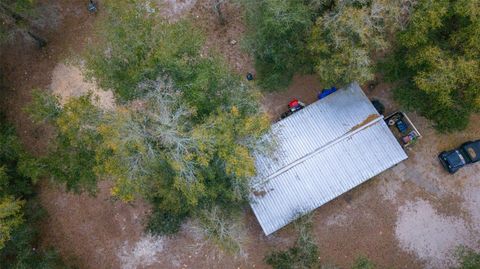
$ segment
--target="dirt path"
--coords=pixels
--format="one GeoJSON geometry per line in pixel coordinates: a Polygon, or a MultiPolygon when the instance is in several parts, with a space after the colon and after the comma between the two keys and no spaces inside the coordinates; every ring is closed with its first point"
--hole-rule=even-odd
{"type": "MultiPolygon", "coordinates": [[[[320,248],[320,259],[347,268],[358,255],[367,255],[382,268],[446,268],[452,264],[451,250],[459,243],[480,249],[480,165],[469,167],[452,176],[445,173],[435,159],[438,152],[455,146],[468,139],[478,138],[480,117],[474,116],[468,131],[447,135],[439,135],[424,118],[411,114],[412,119],[425,137],[409,153],[408,160],[322,207],[314,212],[315,232],[320,248]]],[[[143,233],[143,217],[148,211],[148,206],[140,202],[129,205],[110,200],[108,182],[101,182],[96,197],[68,194],[61,189],[45,183],[40,186],[40,199],[50,215],[43,229],[44,243],[56,246],[63,255],[76,256],[80,268],[267,268],[263,262],[264,255],[270,250],[289,247],[295,236],[292,227],[287,227],[266,238],[250,210],[245,211],[245,223],[247,227],[247,241],[244,257],[230,258],[204,242],[191,223],[184,226],[179,234],[170,238],[148,236],[143,233]]],[[[62,64],[68,55],[76,55],[88,44],[89,32],[96,17],[86,13],[84,0],[41,0],[39,13],[46,10],[50,12],[38,20],[49,43],[46,49],[38,51],[28,39],[2,49],[0,67],[7,80],[7,89],[2,89],[1,110],[6,110],[8,118],[15,124],[24,143],[31,152],[39,154],[45,151],[50,129],[34,126],[21,110],[29,100],[31,88],[53,89],[61,95],[72,96],[95,86],[82,81],[79,70],[62,64]]],[[[169,9],[162,10],[169,16],[189,16],[208,33],[206,49],[215,49],[223,54],[232,68],[241,75],[253,70],[253,61],[241,48],[240,42],[245,29],[239,6],[225,6],[227,24],[220,26],[207,0],[164,0],[169,9]]],[[[284,92],[265,94],[263,102],[265,108],[274,119],[284,111],[289,100],[295,98],[308,103],[315,101],[317,91],[322,88],[315,76],[296,76],[291,86],[284,92]]],[[[381,83],[372,90],[364,89],[368,96],[380,99],[390,112],[399,108],[390,95],[390,85],[381,83]]]]}

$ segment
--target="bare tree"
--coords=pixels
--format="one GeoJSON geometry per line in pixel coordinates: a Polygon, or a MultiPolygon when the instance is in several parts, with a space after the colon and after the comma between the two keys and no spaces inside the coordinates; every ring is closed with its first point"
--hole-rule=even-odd
{"type": "Polygon", "coordinates": [[[198,221],[193,229],[209,242],[214,244],[220,250],[235,257],[245,258],[247,255],[243,247],[246,239],[246,228],[242,221],[242,215],[231,214],[226,212],[217,206],[214,206],[209,209],[204,209],[198,213],[198,221]]]}

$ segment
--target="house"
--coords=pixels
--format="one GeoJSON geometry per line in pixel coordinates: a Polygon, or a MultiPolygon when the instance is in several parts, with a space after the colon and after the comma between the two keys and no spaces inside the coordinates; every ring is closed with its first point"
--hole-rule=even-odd
{"type": "Polygon", "coordinates": [[[308,213],[404,160],[408,157],[386,124],[357,83],[354,83],[310,105],[273,125],[270,132],[264,139],[272,140],[276,150],[270,153],[258,152],[254,154],[257,173],[251,182],[250,204],[265,234],[268,235],[280,229],[298,217],[308,213]]]}

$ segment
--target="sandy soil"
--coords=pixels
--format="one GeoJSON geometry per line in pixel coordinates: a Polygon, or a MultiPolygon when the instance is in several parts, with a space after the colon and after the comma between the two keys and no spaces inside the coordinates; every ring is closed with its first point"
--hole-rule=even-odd
{"type": "Polygon", "coordinates": [[[56,65],[52,73],[52,80],[50,88],[54,95],[58,96],[61,104],[65,104],[71,97],[77,97],[88,94],[91,94],[92,103],[97,106],[105,110],[112,110],[115,106],[115,99],[112,91],[99,89],[94,82],[85,81],[81,68],[71,65],[61,63],[56,65]]]}
{"type": "Polygon", "coordinates": [[[428,268],[439,268],[453,265],[454,258],[451,252],[460,241],[466,245],[470,246],[475,242],[471,242],[470,234],[467,226],[464,220],[458,217],[439,214],[435,208],[428,202],[420,199],[415,201],[409,201],[398,208],[398,216],[396,224],[395,235],[399,242],[400,247],[414,253],[420,258],[426,260],[428,268]]]}
{"type": "MultiPolygon", "coordinates": [[[[452,176],[442,170],[436,158],[438,152],[458,145],[468,139],[480,138],[480,116],[474,116],[469,127],[465,132],[447,135],[437,133],[426,119],[411,112],[411,117],[424,137],[409,153],[409,159],[320,208],[314,212],[315,233],[320,249],[320,259],[347,268],[358,255],[366,255],[382,268],[446,268],[452,264],[452,252],[456,245],[464,244],[480,250],[480,165],[471,166],[452,176]]],[[[262,260],[265,254],[272,249],[285,248],[292,244],[295,237],[293,229],[289,226],[268,237],[264,236],[251,210],[246,210],[244,220],[248,231],[244,257],[230,257],[220,252],[203,240],[191,223],[185,224],[180,233],[173,237],[152,237],[143,233],[143,218],[148,211],[148,206],[140,201],[133,204],[124,204],[110,199],[108,182],[100,182],[97,197],[65,193],[63,189],[43,182],[39,189],[41,202],[50,214],[43,228],[44,245],[55,245],[63,255],[76,256],[76,263],[82,268],[267,268],[262,260]]],[[[50,42],[46,49],[37,50],[30,40],[20,37],[18,42],[3,47],[0,53],[1,58],[0,69],[6,78],[6,89],[2,89],[1,107],[17,128],[24,144],[33,153],[40,154],[44,151],[50,131],[46,126],[34,126],[21,110],[30,99],[30,92],[32,88],[51,89],[63,97],[76,96],[96,86],[84,81],[79,68],[63,65],[67,56],[78,54],[88,43],[90,30],[96,17],[86,13],[84,0],[40,0],[39,14],[48,9],[48,14],[39,16],[42,33],[50,42]]],[[[223,7],[228,22],[220,26],[208,0],[176,1],[164,0],[169,9],[162,10],[168,16],[190,16],[207,34],[206,49],[215,49],[224,55],[232,69],[242,75],[253,70],[253,61],[241,48],[241,38],[245,30],[239,7],[231,4],[223,7]]],[[[266,111],[275,119],[284,111],[289,100],[295,97],[306,103],[314,102],[321,86],[315,76],[296,76],[291,86],[283,92],[265,94],[263,102],[266,111]]],[[[381,100],[389,113],[399,108],[391,96],[391,85],[380,83],[372,89],[364,88],[367,95],[381,100]]]]}

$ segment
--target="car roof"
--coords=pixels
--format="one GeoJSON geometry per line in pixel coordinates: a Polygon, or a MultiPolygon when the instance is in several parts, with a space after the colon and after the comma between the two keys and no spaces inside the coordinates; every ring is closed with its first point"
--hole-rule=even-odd
{"type": "Polygon", "coordinates": [[[468,142],[462,145],[462,148],[465,153],[467,153],[472,162],[475,162],[480,161],[480,140],[479,140],[472,142],[468,142]]]}

